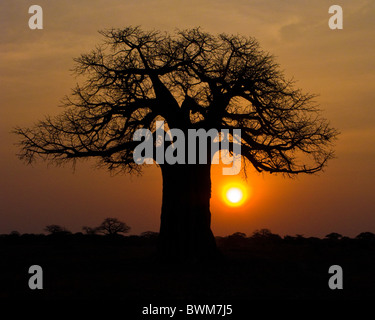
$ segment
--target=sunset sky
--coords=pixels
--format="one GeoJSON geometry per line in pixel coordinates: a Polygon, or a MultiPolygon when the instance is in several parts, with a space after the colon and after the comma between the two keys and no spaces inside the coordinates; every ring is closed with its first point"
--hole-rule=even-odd
{"type": "Polygon", "coordinates": [[[161,205],[161,173],[156,166],[148,168],[142,176],[112,175],[105,171],[93,169],[95,162],[87,161],[78,164],[74,172],[70,166],[55,167],[42,162],[28,167],[17,158],[16,136],[9,133],[15,126],[28,127],[46,115],[55,115],[61,112],[61,101],[80,80],[72,75],[73,58],[90,51],[103,40],[97,30],[140,25],[145,30],[155,29],[172,32],[176,30],[197,27],[214,34],[222,33],[237,34],[256,37],[263,49],[273,54],[288,78],[295,77],[298,86],[306,92],[315,93],[323,114],[340,133],[336,146],[336,159],[332,160],[324,172],[313,176],[301,176],[291,179],[248,171],[247,180],[242,176],[222,176],[220,166],[212,168],[212,229],[215,235],[225,236],[238,231],[251,235],[255,229],[267,228],[281,235],[324,236],[332,231],[351,237],[365,231],[375,232],[375,167],[375,1],[367,0],[331,2],[322,0],[312,1],[191,0],[187,1],[157,0],[90,0],[68,1],[58,0],[18,1],[2,0],[0,4],[0,94],[1,98],[0,119],[0,233],[8,233],[14,230],[24,233],[41,233],[47,224],[59,224],[74,232],[81,231],[82,226],[98,226],[105,217],[117,217],[132,227],[132,235],[146,231],[158,231],[161,205]],[[222,189],[226,184],[238,181],[247,185],[248,199],[243,206],[230,207],[223,201],[222,189]],[[331,30],[328,26],[329,17],[328,8],[334,4],[342,5],[344,15],[344,30],[331,30]],[[43,8],[44,30],[29,30],[29,6],[37,4],[43,8]]]}

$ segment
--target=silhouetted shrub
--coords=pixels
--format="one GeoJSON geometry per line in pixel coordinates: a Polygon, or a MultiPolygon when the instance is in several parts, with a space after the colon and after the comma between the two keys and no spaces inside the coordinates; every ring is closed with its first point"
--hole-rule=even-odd
{"type": "Polygon", "coordinates": [[[117,218],[106,218],[101,224],[100,226],[96,228],[98,232],[102,233],[106,235],[111,235],[111,236],[120,234],[121,233],[127,233],[129,232],[131,228],[123,222],[118,220],[117,218]]]}
{"type": "Polygon", "coordinates": [[[145,231],[140,234],[140,236],[146,239],[152,240],[156,240],[158,238],[159,234],[158,232],[149,231],[145,231]]]}
{"type": "Polygon", "coordinates": [[[58,234],[62,235],[71,234],[71,231],[67,230],[66,228],[59,225],[53,224],[52,225],[48,225],[44,228],[44,232],[45,231],[51,235],[55,235],[58,234]]]}
{"type": "Polygon", "coordinates": [[[92,228],[87,226],[83,226],[82,229],[84,233],[85,234],[90,235],[94,235],[98,233],[99,232],[98,228],[92,228]]]}
{"type": "Polygon", "coordinates": [[[359,234],[355,237],[355,239],[367,242],[375,242],[375,234],[371,232],[363,232],[359,234]]]}
{"type": "Polygon", "coordinates": [[[330,233],[325,236],[325,239],[332,241],[340,241],[338,240],[342,239],[343,236],[341,234],[334,232],[330,233]]]}
{"type": "Polygon", "coordinates": [[[274,234],[268,229],[262,229],[258,230],[255,230],[250,238],[252,240],[258,243],[266,243],[277,242],[281,242],[282,239],[280,235],[274,234]]]}

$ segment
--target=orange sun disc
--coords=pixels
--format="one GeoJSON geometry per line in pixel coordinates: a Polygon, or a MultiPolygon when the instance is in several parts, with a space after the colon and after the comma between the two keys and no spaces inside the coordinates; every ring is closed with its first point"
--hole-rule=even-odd
{"type": "Polygon", "coordinates": [[[223,193],[222,195],[225,203],[230,206],[234,207],[241,206],[246,201],[247,197],[247,190],[245,186],[241,184],[237,183],[230,183],[223,188],[223,193]]]}

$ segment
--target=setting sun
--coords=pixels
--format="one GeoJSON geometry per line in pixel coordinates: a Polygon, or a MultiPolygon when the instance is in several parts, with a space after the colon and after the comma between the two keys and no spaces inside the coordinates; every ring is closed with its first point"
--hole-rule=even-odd
{"type": "Polygon", "coordinates": [[[241,190],[237,188],[232,188],[227,191],[226,196],[229,201],[233,203],[238,203],[243,198],[243,194],[241,190]]]}
{"type": "Polygon", "coordinates": [[[232,183],[227,185],[223,188],[223,198],[225,203],[230,206],[236,207],[242,205],[246,201],[247,197],[247,191],[246,187],[242,185],[237,183],[235,184],[232,183]]]}

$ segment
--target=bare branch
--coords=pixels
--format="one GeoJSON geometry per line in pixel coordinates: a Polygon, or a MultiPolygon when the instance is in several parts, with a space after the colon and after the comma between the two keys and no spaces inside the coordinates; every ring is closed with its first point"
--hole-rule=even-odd
{"type": "Polygon", "coordinates": [[[301,173],[314,173],[320,171],[333,156],[332,144],[338,134],[320,115],[314,96],[294,87],[294,81],[285,79],[273,57],[260,49],[259,45],[255,38],[224,34],[213,36],[198,29],[182,30],[173,35],[156,31],[145,31],[138,27],[129,27],[124,29],[111,29],[100,32],[105,41],[89,53],[75,59],[76,65],[74,71],[85,78],[65,100],[66,110],[59,116],[41,121],[32,128],[16,128],[14,132],[20,136],[20,157],[30,164],[37,156],[58,164],[88,157],[97,157],[99,165],[126,172],[139,171],[140,167],[133,162],[133,151],[138,142],[132,141],[135,130],[145,128],[154,133],[155,119],[164,119],[170,128],[190,129],[241,129],[242,154],[257,170],[290,175],[301,173]]]}

